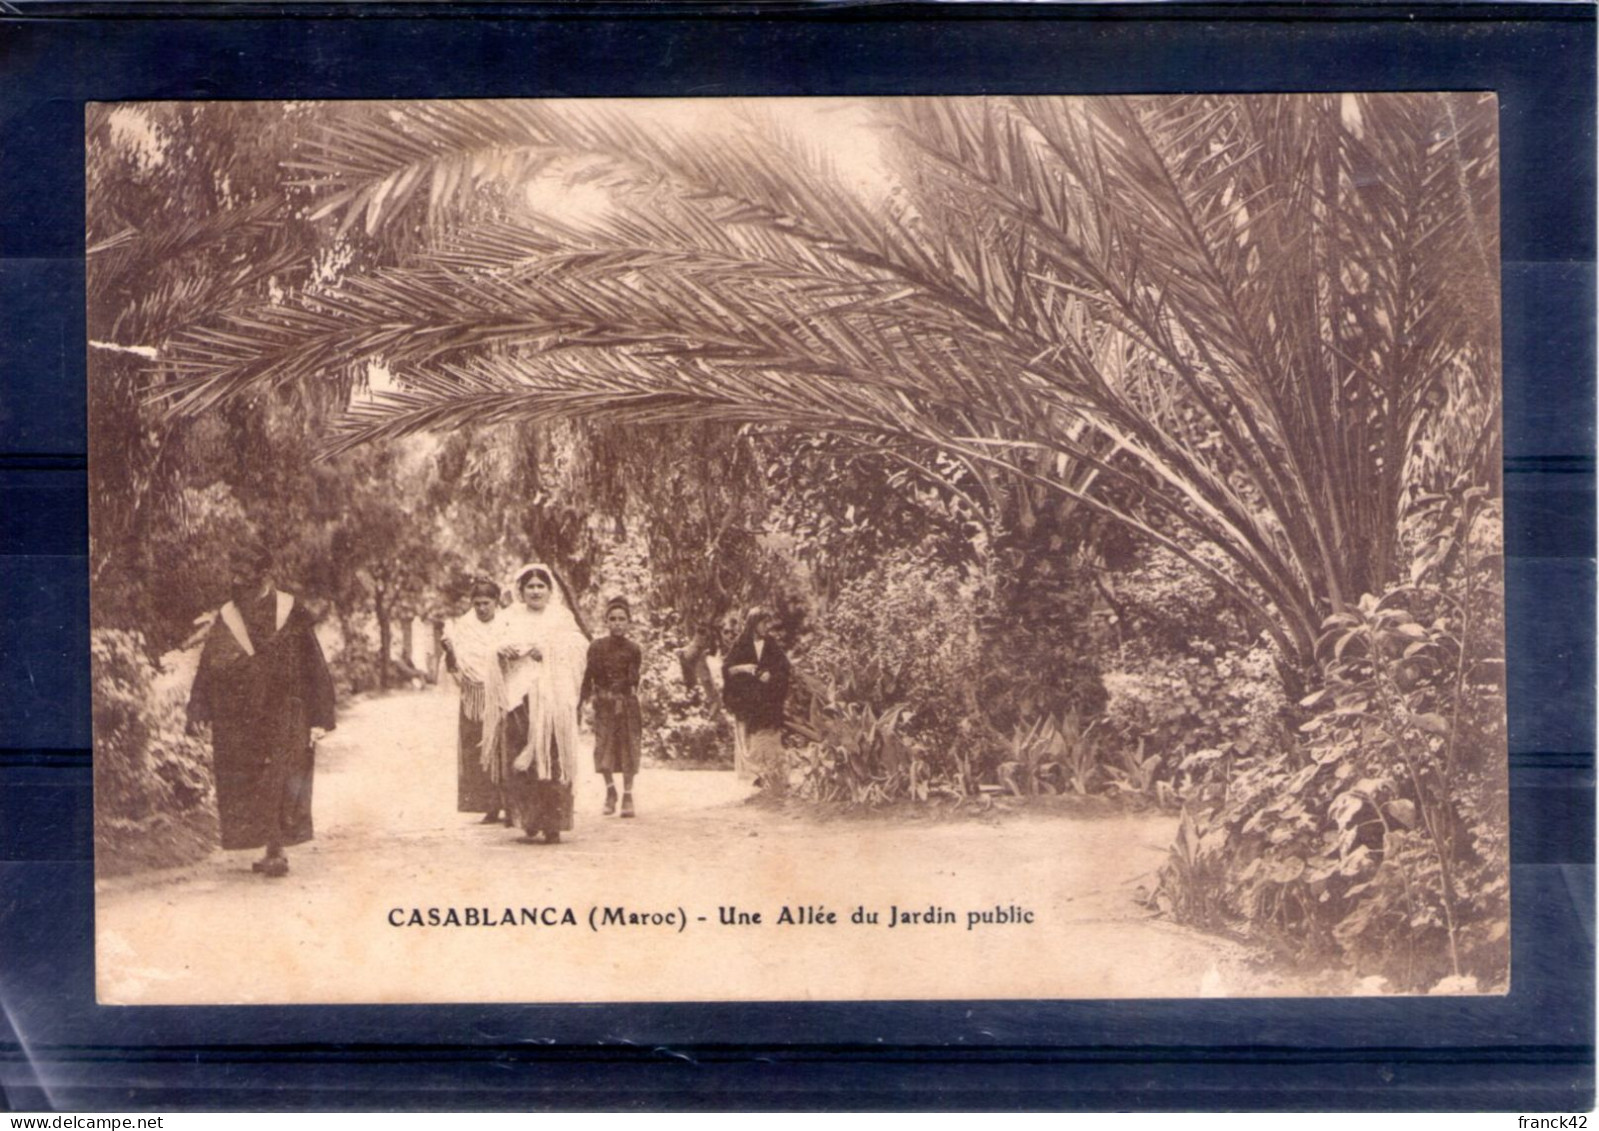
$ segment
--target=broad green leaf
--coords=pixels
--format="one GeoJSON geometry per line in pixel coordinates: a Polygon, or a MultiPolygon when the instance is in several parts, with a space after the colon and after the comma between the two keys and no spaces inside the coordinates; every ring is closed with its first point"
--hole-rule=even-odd
{"type": "Polygon", "coordinates": [[[1447,736],[1449,732],[1449,725],[1446,719],[1435,713],[1411,715],[1409,720],[1411,724],[1422,730],[1434,735],[1447,736]]]}
{"type": "Polygon", "coordinates": [[[1388,814],[1407,828],[1416,828],[1417,812],[1414,802],[1404,799],[1394,799],[1385,804],[1384,809],[1388,814]]]}

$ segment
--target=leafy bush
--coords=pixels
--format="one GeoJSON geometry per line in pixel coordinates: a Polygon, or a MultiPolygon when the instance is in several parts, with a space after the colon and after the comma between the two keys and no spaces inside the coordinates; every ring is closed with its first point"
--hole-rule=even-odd
{"type": "Polygon", "coordinates": [[[1192,923],[1241,925],[1302,957],[1340,956],[1362,974],[1377,975],[1399,990],[1502,985],[1508,973],[1508,891],[1503,754],[1502,634],[1497,509],[1485,502],[1460,530],[1468,547],[1446,589],[1410,583],[1327,618],[1318,648],[1325,684],[1300,704],[1311,713],[1298,744],[1222,757],[1218,750],[1201,751],[1185,760],[1195,777],[1178,839],[1153,898],[1158,907],[1192,923]]]}
{"type": "Polygon", "coordinates": [[[724,761],[731,765],[731,729],[708,711],[698,688],[685,685],[674,645],[675,637],[659,622],[661,618],[636,616],[630,636],[641,647],[643,658],[639,695],[643,728],[641,741],[644,754],[656,760],[724,761]]]}
{"type": "Polygon", "coordinates": [[[977,623],[980,589],[956,568],[937,564],[912,551],[901,551],[884,557],[872,571],[843,585],[837,599],[825,611],[797,664],[819,684],[833,689],[823,700],[856,701],[878,717],[897,707],[896,730],[940,755],[969,743],[969,727],[981,658],[977,623]]]}
{"type": "Polygon", "coordinates": [[[1171,783],[1156,777],[1165,761],[1159,753],[1146,753],[1144,740],[1140,739],[1135,747],[1121,746],[1119,750],[1119,764],[1107,762],[1103,767],[1109,790],[1115,795],[1131,799],[1138,803],[1153,802],[1165,808],[1176,808],[1178,797],[1171,783]]]}
{"type": "MultiPolygon", "coordinates": [[[[1221,757],[1229,767],[1237,760],[1278,749],[1291,741],[1287,720],[1290,713],[1278,657],[1269,645],[1253,639],[1214,585],[1169,551],[1157,548],[1144,553],[1135,567],[1117,578],[1114,600],[1122,637],[1115,662],[1102,676],[1107,695],[1103,721],[1108,742],[1119,750],[1123,771],[1141,773],[1147,757],[1159,757],[1158,778],[1180,793],[1191,780],[1193,767],[1221,757]]],[[[1211,553],[1201,546],[1194,551],[1203,558],[1211,553]]]]}
{"type": "Polygon", "coordinates": [[[1024,796],[1073,792],[1082,796],[1091,793],[1102,781],[1103,773],[1093,732],[1095,725],[1092,721],[1085,726],[1075,711],[1058,715],[1043,715],[1028,726],[1019,726],[1011,737],[1003,759],[995,768],[1000,784],[1013,794],[1024,796]]]}
{"type": "Polygon", "coordinates": [[[1206,641],[1195,640],[1189,656],[1152,656],[1131,667],[1107,672],[1103,678],[1108,695],[1104,726],[1123,749],[1135,749],[1141,743],[1162,757],[1167,780],[1174,780],[1183,761],[1202,750],[1235,758],[1270,751],[1290,740],[1285,720],[1288,708],[1272,651],[1263,644],[1245,651],[1221,651],[1206,641]]]}
{"type": "Polygon", "coordinates": [[[1106,692],[1101,679],[1103,660],[1113,643],[1094,613],[1096,598],[1086,547],[1086,530],[1060,524],[1050,508],[1030,530],[1013,530],[999,540],[979,603],[981,656],[976,699],[989,726],[1004,735],[1044,717],[1097,717],[1105,706],[1106,692]]]}
{"type": "Polygon", "coordinates": [[[687,712],[679,716],[670,717],[660,724],[647,730],[643,746],[657,760],[692,763],[732,768],[732,726],[725,716],[710,717],[687,712]]]}
{"type": "Polygon", "coordinates": [[[367,633],[358,627],[365,618],[346,618],[342,626],[342,645],[337,652],[327,657],[330,670],[337,684],[352,694],[374,690],[380,686],[378,650],[367,633]]]}
{"type": "Polygon", "coordinates": [[[976,487],[970,467],[949,455],[933,454],[920,472],[910,470],[900,459],[862,449],[861,445],[828,434],[800,434],[786,431],[764,433],[758,438],[766,460],[765,474],[773,505],[766,518],[767,531],[782,536],[820,594],[832,599],[846,582],[871,574],[882,559],[914,545],[928,559],[946,567],[974,566],[981,553],[985,527],[971,494],[976,487]],[[851,484],[848,492],[837,489],[843,480],[851,484]]]}
{"type": "MultiPolygon", "coordinates": [[[[1103,784],[1090,720],[1106,697],[1099,677],[1098,644],[1085,633],[1090,602],[1077,574],[1035,568],[1025,577],[992,560],[986,572],[973,573],[923,548],[886,554],[870,571],[842,585],[836,599],[822,614],[800,666],[810,674],[823,712],[843,710],[839,723],[871,729],[872,720],[892,719],[892,734],[913,746],[930,797],[944,789],[960,797],[990,782],[1022,795],[1056,792],[1089,793],[1103,784]]],[[[849,763],[813,750],[808,773],[838,772],[843,777],[835,792],[848,796],[868,792],[874,778],[855,775],[849,763]]]]}
{"type": "MultiPolygon", "coordinates": [[[[1158,545],[1145,545],[1114,576],[1113,600],[1122,651],[1133,654],[1186,654],[1193,640],[1214,641],[1242,636],[1235,608],[1211,579],[1171,551],[1158,545]]],[[[1193,545],[1188,551],[1212,566],[1225,570],[1230,567],[1226,559],[1209,546],[1193,545]]]]}
{"type": "Polygon", "coordinates": [[[145,654],[146,642],[136,633],[95,629],[91,634],[91,675],[93,694],[96,872],[102,875],[117,875],[145,868],[174,866],[204,857],[218,845],[217,813],[205,743],[185,735],[182,704],[176,692],[157,689],[158,670],[145,654]]]}
{"type": "Polygon", "coordinates": [[[969,790],[968,769],[939,772],[930,761],[924,748],[897,731],[904,709],[897,705],[880,712],[864,703],[841,700],[832,691],[808,682],[808,710],[805,719],[789,719],[790,728],[806,745],[790,754],[790,784],[798,797],[819,802],[844,802],[856,805],[880,805],[903,800],[924,802],[936,796],[963,797],[969,790]]]}

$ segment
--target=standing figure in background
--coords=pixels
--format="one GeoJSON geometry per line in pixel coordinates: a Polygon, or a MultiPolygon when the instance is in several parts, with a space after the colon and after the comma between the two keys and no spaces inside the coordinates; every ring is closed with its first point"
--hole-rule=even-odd
{"type": "Polygon", "coordinates": [[[491,667],[486,699],[493,710],[484,743],[498,755],[491,765],[505,800],[529,840],[542,833],[545,843],[558,843],[561,833],[573,827],[572,781],[578,734],[577,711],[589,640],[576,620],[549,566],[531,563],[516,573],[514,587],[522,601],[500,614],[496,663],[491,667]]]}
{"type": "Polygon", "coordinates": [[[229,558],[232,599],[222,606],[205,641],[187,709],[190,734],[208,722],[212,731],[213,764],[223,849],[266,849],[251,870],[268,877],[284,877],[289,869],[283,848],[310,840],[313,834],[311,806],[315,739],[335,727],[334,684],[314,632],[314,621],[291,593],[275,589],[270,580],[271,557],[264,545],[254,544],[238,548],[229,558]]]}
{"type": "Polygon", "coordinates": [[[587,663],[580,696],[580,703],[592,698],[595,704],[595,768],[606,780],[605,816],[617,812],[618,798],[612,775],[622,775],[621,818],[635,817],[632,786],[640,764],[641,736],[641,712],[638,697],[642,656],[639,646],[625,636],[631,622],[630,606],[624,597],[615,597],[607,603],[605,617],[609,635],[594,641],[588,648],[587,663]]]}
{"type": "Polygon", "coordinates": [[[787,768],[782,743],[785,704],[790,680],[790,664],[772,634],[778,622],[770,609],[758,607],[750,611],[743,632],[725,656],[723,702],[743,731],[743,748],[748,763],[759,777],[756,783],[779,796],[787,791],[787,768]]]}
{"type": "Polygon", "coordinates": [[[721,633],[716,622],[708,622],[701,625],[689,644],[678,653],[681,676],[685,687],[690,691],[699,690],[713,718],[723,712],[720,682],[720,660],[718,655],[722,648],[721,633]]]}
{"type": "Polygon", "coordinates": [[[470,588],[471,609],[446,624],[442,639],[444,662],[448,671],[454,675],[460,690],[458,737],[458,812],[483,813],[482,824],[496,823],[506,806],[491,771],[493,752],[485,749],[484,739],[488,676],[491,668],[497,665],[498,625],[500,587],[489,579],[477,579],[470,588]]]}

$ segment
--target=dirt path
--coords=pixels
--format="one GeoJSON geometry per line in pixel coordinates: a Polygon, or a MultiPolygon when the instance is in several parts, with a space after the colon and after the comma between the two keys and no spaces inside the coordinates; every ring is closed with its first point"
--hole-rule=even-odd
{"type": "Polygon", "coordinates": [[[441,690],[366,699],[350,706],[319,750],[315,842],[290,851],[293,873],[268,881],[249,872],[250,853],[220,853],[197,867],[101,882],[97,903],[99,999],[119,1003],[556,1001],[1208,996],[1292,993],[1236,945],[1151,919],[1131,898],[1163,860],[1174,821],[1149,814],[1084,819],[1022,814],[987,820],[817,819],[746,804],[750,790],[730,773],[648,770],[639,778],[639,819],[601,818],[602,785],[595,774],[577,781],[577,830],[560,846],[520,843],[515,832],[454,812],[454,695],[441,690]]]}

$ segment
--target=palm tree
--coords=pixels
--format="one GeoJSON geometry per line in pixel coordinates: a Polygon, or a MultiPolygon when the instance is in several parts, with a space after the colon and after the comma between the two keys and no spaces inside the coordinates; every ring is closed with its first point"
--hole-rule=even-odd
{"type": "Polygon", "coordinates": [[[775,116],[756,111],[715,137],[604,106],[493,102],[348,109],[335,117],[296,167],[326,216],[371,230],[425,207],[438,220],[485,181],[516,184],[559,161],[582,157],[586,176],[614,183],[611,207],[577,221],[510,208],[497,220],[460,224],[413,263],[354,276],[315,304],[234,310],[186,336],[166,398],[174,414],[196,414],[245,391],[339,375],[351,359],[382,355],[401,384],[347,414],[336,448],[425,429],[581,417],[662,426],[716,420],[825,432],[924,469],[935,452],[961,461],[985,490],[1064,500],[1122,523],[1216,578],[1273,637],[1290,663],[1309,668],[1322,619],[1398,577],[1402,510],[1418,476],[1490,475],[1498,420],[1497,161],[1494,99],[1485,95],[1396,94],[900,100],[872,105],[887,161],[875,191],[854,186],[775,116]]]}

